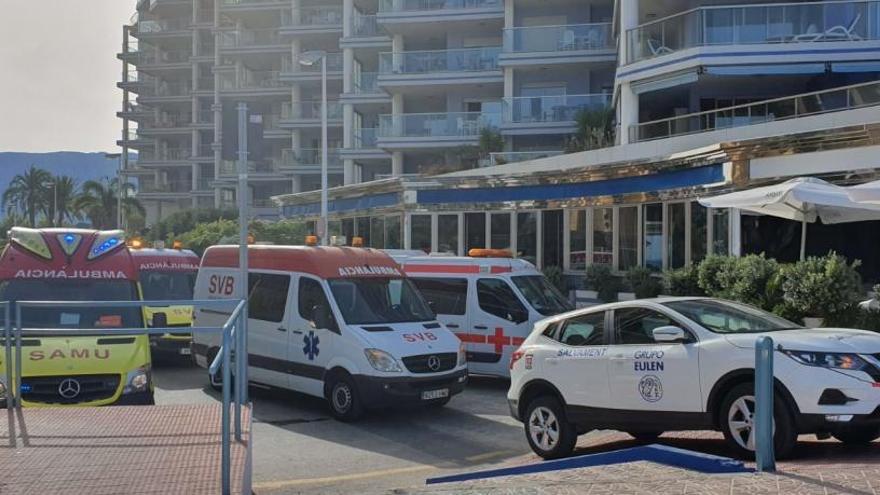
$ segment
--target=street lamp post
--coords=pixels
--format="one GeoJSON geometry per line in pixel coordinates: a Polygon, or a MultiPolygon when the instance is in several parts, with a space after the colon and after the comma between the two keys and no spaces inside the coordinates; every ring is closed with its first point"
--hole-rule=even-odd
{"type": "Polygon", "coordinates": [[[326,65],[327,61],[327,53],[322,50],[302,52],[299,57],[299,63],[304,66],[312,66],[319,61],[321,62],[321,156],[321,180],[320,219],[318,233],[322,245],[328,245],[328,122],[327,79],[326,65]]]}
{"type": "Polygon", "coordinates": [[[104,153],[104,157],[107,159],[118,159],[117,168],[117,206],[116,225],[117,229],[121,229],[123,224],[122,203],[123,180],[122,159],[122,153],[104,153]]]}

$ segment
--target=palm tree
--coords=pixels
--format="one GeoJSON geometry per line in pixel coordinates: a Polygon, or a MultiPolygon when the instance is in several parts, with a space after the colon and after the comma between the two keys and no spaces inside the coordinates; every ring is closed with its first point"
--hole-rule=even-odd
{"type": "Polygon", "coordinates": [[[22,212],[31,227],[35,226],[38,212],[45,211],[50,193],[47,184],[53,180],[50,172],[32,165],[22,174],[15,175],[3,195],[3,203],[7,205],[12,204],[22,212]]]}
{"type": "MultiPolygon", "coordinates": [[[[116,227],[117,209],[118,201],[117,192],[120,188],[120,181],[116,178],[106,178],[101,181],[90,180],[83,184],[81,192],[74,203],[74,207],[85,215],[90,221],[94,228],[101,229],[116,227]]],[[[122,209],[125,217],[134,213],[143,216],[147,213],[141,203],[132,196],[135,190],[134,185],[126,182],[121,184],[122,194],[122,209]]]]}
{"type": "Polygon", "coordinates": [[[45,213],[46,217],[50,219],[53,226],[62,226],[65,220],[71,221],[78,216],[78,212],[75,206],[77,197],[77,185],[75,179],[69,176],[55,176],[51,181],[52,185],[47,193],[48,195],[46,203],[45,213]]]}
{"type": "Polygon", "coordinates": [[[584,109],[578,112],[575,117],[577,130],[568,143],[567,148],[568,152],[585,151],[612,146],[615,141],[615,110],[611,107],[602,107],[584,109]]]}

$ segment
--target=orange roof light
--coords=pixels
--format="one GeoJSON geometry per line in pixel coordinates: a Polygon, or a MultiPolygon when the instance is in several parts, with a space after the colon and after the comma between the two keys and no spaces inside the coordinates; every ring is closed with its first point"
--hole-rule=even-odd
{"type": "Polygon", "coordinates": [[[252,234],[248,234],[247,239],[247,243],[250,245],[255,244],[256,240],[255,236],[252,234]]]}
{"type": "Polygon", "coordinates": [[[305,238],[305,245],[313,247],[318,245],[318,237],[314,235],[307,235],[305,238]]]}
{"type": "Polygon", "coordinates": [[[353,238],[352,236],[352,241],[351,246],[354,247],[360,248],[364,247],[364,237],[355,236],[353,238]]]}
{"type": "Polygon", "coordinates": [[[172,248],[176,250],[180,250],[183,249],[183,245],[182,241],[178,240],[174,240],[172,244],[172,248]]]}
{"type": "Polygon", "coordinates": [[[512,258],[512,255],[510,251],[505,249],[493,249],[477,248],[473,248],[468,251],[468,256],[478,258],[512,258]]]}
{"type": "Polygon", "coordinates": [[[129,248],[135,249],[139,249],[143,247],[143,240],[140,238],[137,237],[129,239],[127,243],[129,248]]]}

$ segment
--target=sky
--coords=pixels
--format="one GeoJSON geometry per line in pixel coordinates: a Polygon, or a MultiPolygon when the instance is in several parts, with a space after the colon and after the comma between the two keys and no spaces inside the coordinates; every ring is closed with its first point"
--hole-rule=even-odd
{"type": "Polygon", "coordinates": [[[121,91],[114,86],[121,78],[121,63],[115,56],[121,49],[122,27],[135,11],[135,0],[0,0],[0,151],[35,152],[68,151],[120,151],[115,142],[121,134],[121,120],[114,115],[121,107],[121,91]]]}

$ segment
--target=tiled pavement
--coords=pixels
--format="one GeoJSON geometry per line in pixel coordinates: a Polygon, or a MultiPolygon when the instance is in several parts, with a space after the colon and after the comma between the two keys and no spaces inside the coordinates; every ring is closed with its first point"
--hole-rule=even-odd
{"type": "MultiPolygon", "coordinates": [[[[425,495],[466,494],[508,495],[627,494],[663,495],[668,494],[811,494],[880,495],[880,443],[875,442],[871,447],[854,448],[846,447],[835,441],[816,441],[814,437],[803,436],[795,459],[778,463],[776,474],[706,475],[692,471],[644,462],[515,476],[468,482],[434,485],[406,492],[425,495]]],[[[729,455],[719,435],[710,431],[664,435],[659,442],[672,446],[720,455],[729,455]]],[[[578,444],[578,454],[596,453],[633,446],[627,435],[616,433],[589,436],[578,444]]],[[[526,456],[509,463],[518,464],[538,461],[536,457],[526,456]]]]}
{"type": "MultiPolygon", "coordinates": [[[[27,409],[23,411],[23,430],[20,421],[16,421],[17,441],[15,447],[10,445],[10,411],[0,411],[0,494],[86,494],[90,495],[127,493],[180,494],[219,493],[220,484],[220,422],[221,406],[213,404],[197,405],[27,409]]],[[[247,449],[244,445],[233,443],[232,458],[232,487],[239,493],[247,449]]],[[[246,408],[243,424],[248,425],[246,408]]]]}

